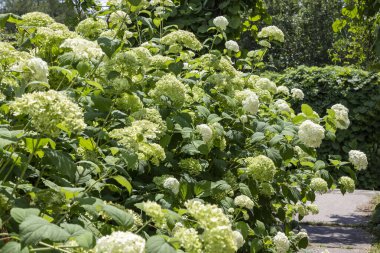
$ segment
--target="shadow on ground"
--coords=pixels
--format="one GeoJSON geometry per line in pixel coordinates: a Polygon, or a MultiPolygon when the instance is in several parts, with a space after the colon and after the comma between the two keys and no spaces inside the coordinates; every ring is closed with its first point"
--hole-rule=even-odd
{"type": "Polygon", "coordinates": [[[364,247],[367,248],[371,243],[373,238],[372,238],[371,234],[360,228],[347,227],[331,226],[314,226],[308,225],[303,227],[307,230],[310,237],[310,242],[314,244],[322,244],[336,247],[345,246],[350,246],[354,248],[360,248],[364,247]]]}

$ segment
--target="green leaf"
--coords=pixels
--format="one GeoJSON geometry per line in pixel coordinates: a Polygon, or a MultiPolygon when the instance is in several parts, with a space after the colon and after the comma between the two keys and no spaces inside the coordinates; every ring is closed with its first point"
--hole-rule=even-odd
{"type": "Polygon", "coordinates": [[[343,19],[344,20],[336,19],[332,25],[333,30],[335,33],[339,32],[347,25],[347,21],[343,19]]]}
{"type": "Polygon", "coordinates": [[[12,208],[10,212],[12,218],[18,223],[22,223],[27,217],[32,215],[37,216],[40,214],[40,210],[35,208],[12,208]]]}
{"type": "Polygon", "coordinates": [[[27,247],[21,248],[21,244],[17,242],[13,241],[7,243],[1,248],[0,252],[3,253],[29,253],[29,251],[27,247]]]}
{"type": "Polygon", "coordinates": [[[90,80],[86,80],[85,82],[90,85],[102,91],[104,91],[103,87],[102,86],[102,85],[95,81],[90,80]]]}
{"type": "Polygon", "coordinates": [[[4,28],[7,22],[12,23],[19,23],[21,19],[22,18],[14,14],[8,13],[6,14],[0,14],[0,28],[4,28]]]}
{"type": "Polygon", "coordinates": [[[116,180],[119,184],[123,186],[128,190],[129,194],[131,194],[132,190],[132,186],[130,182],[124,177],[120,175],[115,176],[111,177],[116,180]]]}
{"type": "Polygon", "coordinates": [[[250,228],[249,228],[248,224],[242,221],[239,221],[238,223],[237,221],[236,228],[239,229],[244,239],[246,239],[248,235],[249,231],[250,228]]]}
{"type": "Polygon", "coordinates": [[[265,137],[264,133],[261,132],[257,132],[253,134],[250,139],[251,143],[256,143],[261,141],[265,139],[265,137]]]}
{"type": "Polygon", "coordinates": [[[114,220],[117,224],[126,228],[127,229],[132,227],[134,223],[134,219],[133,216],[125,211],[118,208],[114,206],[108,205],[106,205],[103,209],[104,212],[114,220]]]}
{"type": "Polygon", "coordinates": [[[83,76],[88,72],[91,70],[91,66],[88,62],[84,61],[80,61],[77,65],[76,68],[81,76],[83,76]]]}
{"type": "Polygon", "coordinates": [[[242,194],[247,196],[251,198],[252,199],[253,197],[251,192],[249,188],[246,184],[242,183],[239,183],[239,187],[240,191],[242,194]]]}
{"type": "Polygon", "coordinates": [[[263,248],[263,244],[261,240],[258,238],[256,238],[252,240],[251,243],[250,253],[257,253],[261,252],[262,248],[263,248]]]}
{"type": "Polygon", "coordinates": [[[21,242],[27,245],[35,244],[42,240],[49,240],[55,242],[63,242],[67,240],[71,235],[63,229],[56,225],[50,223],[44,219],[37,216],[28,216],[20,225],[20,232],[21,242]]]}
{"type": "Polygon", "coordinates": [[[313,109],[308,105],[307,104],[302,104],[301,107],[302,114],[303,113],[307,116],[312,117],[314,113],[313,109]]]}
{"type": "Polygon", "coordinates": [[[156,235],[149,238],[146,243],[146,253],[176,253],[176,251],[169,243],[168,244],[164,238],[158,235],[156,235]]]}
{"type": "Polygon", "coordinates": [[[49,150],[45,150],[45,154],[46,160],[49,164],[53,166],[54,169],[58,171],[62,174],[67,176],[70,179],[74,180],[75,178],[75,173],[77,169],[76,165],[71,159],[68,155],[61,151],[48,149],[49,150]]]}
{"type": "Polygon", "coordinates": [[[97,39],[97,41],[99,45],[105,54],[110,58],[111,58],[113,54],[117,51],[121,44],[120,40],[116,39],[111,39],[107,37],[101,37],[97,39]]]}
{"type": "Polygon", "coordinates": [[[209,181],[203,180],[198,182],[197,182],[194,187],[194,192],[197,197],[206,197],[211,195],[211,182],[209,181]]]}
{"type": "Polygon", "coordinates": [[[265,224],[259,220],[257,220],[255,224],[255,229],[254,227],[255,234],[260,235],[262,236],[267,234],[265,226],[265,224]]]}
{"type": "Polygon", "coordinates": [[[307,248],[308,244],[309,244],[308,239],[309,238],[305,237],[303,238],[300,240],[299,240],[298,244],[298,248],[303,249],[307,248]]]}
{"type": "Polygon", "coordinates": [[[64,223],[60,225],[60,226],[66,230],[70,235],[70,238],[72,238],[77,242],[79,246],[89,249],[94,247],[96,241],[94,236],[90,231],[86,230],[79,225],[73,224],[64,223]]]}

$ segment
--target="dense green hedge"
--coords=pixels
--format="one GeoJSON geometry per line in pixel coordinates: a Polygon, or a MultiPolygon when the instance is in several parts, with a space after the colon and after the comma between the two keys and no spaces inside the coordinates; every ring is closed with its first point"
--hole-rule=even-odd
{"type": "Polygon", "coordinates": [[[341,103],[349,108],[351,124],[348,129],[337,132],[335,142],[328,141],[323,144],[321,148],[321,154],[333,154],[342,155],[344,159],[350,149],[357,149],[366,153],[369,160],[369,169],[359,173],[358,178],[359,187],[369,189],[375,188],[380,189],[380,97],[380,74],[347,67],[329,66],[322,68],[301,66],[295,69],[289,69],[280,75],[271,73],[273,79],[277,79],[277,84],[287,86],[291,88],[295,87],[303,89],[306,93],[304,102],[310,104],[321,116],[328,108],[337,103],[341,103]]]}

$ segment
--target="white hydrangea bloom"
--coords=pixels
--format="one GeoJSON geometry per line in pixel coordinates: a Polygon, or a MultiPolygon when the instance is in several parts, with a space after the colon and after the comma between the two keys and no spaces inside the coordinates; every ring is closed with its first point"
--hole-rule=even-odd
{"type": "Polygon", "coordinates": [[[213,136],[213,132],[211,128],[206,124],[201,124],[196,126],[197,130],[202,136],[203,141],[208,142],[212,139],[213,136]]]}
{"type": "Polygon", "coordinates": [[[91,41],[81,38],[74,38],[70,39],[67,39],[62,43],[60,47],[63,48],[68,48],[77,56],[82,59],[96,60],[103,56],[104,54],[100,47],[99,46],[96,42],[91,41]]]}
{"type": "Polygon", "coordinates": [[[242,102],[243,109],[247,112],[251,114],[255,114],[258,112],[259,106],[259,101],[258,96],[254,93],[250,95],[245,99],[242,102]]]}
{"type": "Polygon", "coordinates": [[[173,235],[180,243],[183,248],[189,253],[202,253],[202,243],[198,233],[194,228],[187,229],[183,227],[183,225],[179,223],[178,222],[175,226],[173,235]]]}
{"type": "Polygon", "coordinates": [[[255,83],[255,85],[259,87],[260,89],[267,90],[273,94],[276,94],[277,92],[277,88],[276,84],[267,78],[259,78],[255,83]]]}
{"type": "Polygon", "coordinates": [[[48,76],[49,74],[48,65],[46,62],[39,58],[34,57],[34,58],[29,59],[26,63],[26,66],[30,69],[32,76],[32,80],[44,82],[48,82],[48,76]]]}
{"type": "Polygon", "coordinates": [[[353,150],[349,151],[349,161],[353,164],[355,168],[359,170],[363,170],[367,168],[368,164],[367,157],[365,153],[358,150],[353,150]]]}
{"type": "Polygon", "coordinates": [[[269,27],[264,27],[258,34],[258,38],[269,38],[269,39],[281,42],[284,42],[284,35],[283,33],[278,27],[274,26],[267,26],[269,27]]]}
{"type": "Polygon", "coordinates": [[[291,88],[291,93],[293,98],[299,100],[303,100],[304,98],[304,94],[302,90],[297,88],[293,88],[292,90],[291,88]]]}
{"type": "Polygon", "coordinates": [[[277,87],[277,94],[278,94],[280,93],[285,95],[288,96],[290,95],[289,88],[285,86],[281,86],[277,87]]]}
{"type": "Polygon", "coordinates": [[[338,129],[347,129],[349,126],[350,125],[350,121],[348,115],[349,110],[343,105],[341,104],[336,104],[331,107],[331,108],[335,113],[336,125],[338,129]]]}
{"type": "Polygon", "coordinates": [[[176,195],[178,194],[179,190],[180,183],[179,182],[176,178],[172,177],[170,177],[166,179],[163,184],[163,187],[170,190],[176,195]]]}
{"type": "Polygon", "coordinates": [[[254,205],[254,203],[249,197],[244,195],[240,195],[240,196],[235,197],[234,202],[235,205],[243,208],[252,209],[254,205]]]}
{"type": "Polygon", "coordinates": [[[219,16],[215,18],[214,18],[213,22],[215,26],[221,29],[222,30],[226,30],[227,27],[229,23],[227,19],[223,16],[219,16]]]}
{"type": "Polygon", "coordinates": [[[50,90],[46,92],[42,92],[26,93],[16,99],[10,103],[10,107],[14,114],[14,115],[27,114],[30,118],[31,125],[40,133],[48,134],[52,136],[58,136],[61,130],[58,125],[73,132],[81,132],[86,126],[82,109],[75,103],[64,93],[53,90],[50,90]]]}
{"type": "Polygon", "coordinates": [[[130,232],[126,232],[116,231],[110,235],[104,236],[97,240],[97,243],[94,249],[94,253],[141,253],[145,252],[145,241],[142,237],[130,232]]]}
{"type": "Polygon", "coordinates": [[[275,246],[276,250],[277,253],[283,253],[287,252],[290,246],[290,243],[287,237],[284,233],[280,232],[279,231],[273,239],[273,242],[275,246]]]}
{"type": "Polygon", "coordinates": [[[143,203],[143,207],[142,209],[146,214],[152,218],[156,226],[161,228],[165,228],[167,225],[165,215],[161,207],[158,203],[152,201],[148,201],[143,203]]]}
{"type": "Polygon", "coordinates": [[[300,141],[304,143],[307,146],[316,148],[320,146],[325,135],[324,133],[325,131],[323,127],[317,124],[316,124],[310,120],[306,120],[300,125],[299,129],[298,134],[300,141]]]}
{"type": "Polygon", "coordinates": [[[282,111],[291,112],[291,110],[288,104],[285,100],[279,99],[275,102],[275,104],[276,108],[280,111],[282,111]]]}
{"type": "Polygon", "coordinates": [[[229,50],[236,52],[239,52],[239,46],[236,41],[232,40],[230,40],[225,43],[225,47],[229,50]]]}
{"type": "Polygon", "coordinates": [[[248,122],[248,118],[247,115],[242,115],[240,118],[241,122],[243,123],[247,123],[248,122]]]}
{"type": "Polygon", "coordinates": [[[241,248],[244,245],[245,241],[242,235],[239,231],[233,231],[234,240],[237,247],[237,248],[241,248]]]}
{"type": "Polygon", "coordinates": [[[322,194],[327,192],[328,190],[328,185],[326,181],[324,179],[320,178],[313,178],[310,183],[310,188],[317,192],[318,192],[322,194]]]}

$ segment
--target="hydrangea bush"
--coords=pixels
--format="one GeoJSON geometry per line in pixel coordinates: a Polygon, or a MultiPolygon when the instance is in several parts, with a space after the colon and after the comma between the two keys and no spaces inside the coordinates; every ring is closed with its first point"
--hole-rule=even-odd
{"type": "MultiPolygon", "coordinates": [[[[160,253],[183,252],[295,252],[307,246],[308,236],[303,230],[299,231],[297,221],[310,213],[319,212],[313,202],[316,195],[340,186],[343,193],[354,191],[355,170],[366,169],[366,155],[359,151],[350,151],[350,162],[317,160],[317,147],[339,128],[349,127],[348,110],[339,103],[321,117],[305,103],[297,115],[291,105],[307,96],[301,90],[278,86],[271,80],[252,74],[257,69],[251,58],[254,52],[241,59],[238,44],[225,38],[227,50],[213,50],[213,41],[201,42],[190,32],[160,25],[155,30],[143,21],[145,8],[150,5],[158,12],[172,1],[141,1],[135,5],[121,1],[109,1],[110,8],[106,15],[83,20],[73,33],[42,13],[31,13],[10,21],[16,23],[18,41],[13,44],[0,41],[0,82],[0,149],[0,219],[2,252],[25,252],[51,249],[60,252],[160,253]],[[37,37],[39,29],[51,29],[44,37],[37,37]],[[339,171],[337,179],[329,175],[332,170],[339,171]]],[[[282,33],[277,27],[267,27],[259,33],[260,40],[268,43],[285,41],[282,33]]],[[[222,16],[213,20],[217,31],[222,34],[228,22],[222,16]]]]}

